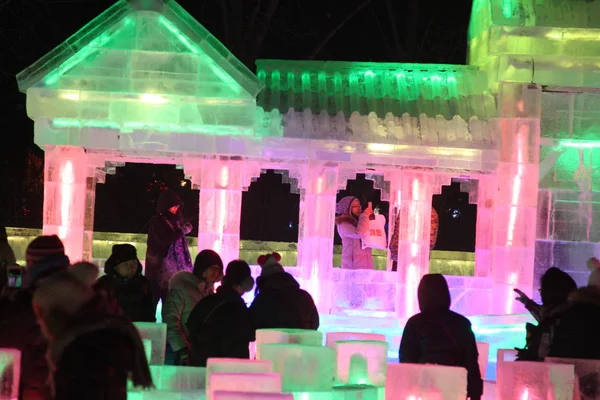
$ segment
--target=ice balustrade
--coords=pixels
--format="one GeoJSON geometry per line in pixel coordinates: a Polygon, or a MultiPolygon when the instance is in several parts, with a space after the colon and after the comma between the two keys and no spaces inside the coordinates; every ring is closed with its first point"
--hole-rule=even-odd
{"type": "Polygon", "coordinates": [[[278,373],[245,373],[223,372],[212,372],[209,378],[209,388],[207,391],[207,400],[215,400],[214,393],[218,391],[247,392],[270,393],[282,393],[282,381],[283,377],[278,373]]]}
{"type": "Polygon", "coordinates": [[[385,386],[385,400],[407,399],[448,400],[461,400],[467,398],[467,372],[465,368],[443,366],[439,365],[417,364],[388,364],[385,386]]]}
{"type": "Polygon", "coordinates": [[[497,364],[498,372],[496,386],[496,399],[542,399],[565,400],[572,400],[575,386],[574,366],[565,364],[553,364],[545,362],[536,362],[521,361],[517,362],[503,362],[497,364]]]}
{"type": "Polygon", "coordinates": [[[150,365],[164,365],[167,332],[167,328],[166,324],[162,323],[138,322],[133,322],[138,331],[142,340],[149,340],[151,343],[151,350],[152,350],[150,359],[148,360],[150,365]]]}
{"type": "Polygon", "coordinates": [[[571,359],[547,357],[544,361],[553,364],[564,364],[574,366],[575,379],[573,399],[591,399],[596,397],[600,391],[600,383],[598,379],[600,375],[600,361],[596,360],[580,359],[571,359]]]}

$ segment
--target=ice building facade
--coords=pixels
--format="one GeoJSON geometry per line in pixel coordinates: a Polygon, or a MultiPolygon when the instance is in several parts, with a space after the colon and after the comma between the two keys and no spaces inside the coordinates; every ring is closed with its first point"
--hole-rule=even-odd
{"type": "Polygon", "coordinates": [[[600,164],[595,105],[599,100],[596,66],[600,61],[600,32],[592,15],[598,2],[475,0],[469,29],[469,65],[446,65],[258,60],[255,75],[173,0],[121,0],[51,52],[18,75],[19,89],[27,94],[27,113],[34,121],[35,142],[45,150],[44,234],[59,234],[71,259],[91,259],[95,189],[114,168],[126,162],[178,164],[200,190],[198,248],[214,248],[227,261],[238,257],[242,193],[264,168],[284,171],[297,181],[301,196],[298,265],[293,272],[316,299],[322,314],[347,314],[358,310],[370,316],[406,317],[417,311],[416,288],[421,276],[428,272],[431,198],[453,179],[460,181],[472,204],[478,204],[474,276],[449,276],[455,310],[470,315],[506,315],[525,311],[514,301],[513,287],[533,294],[539,273],[554,264],[573,273],[581,284],[585,279],[585,258],[600,254],[600,231],[594,219],[599,209],[600,164]],[[399,272],[333,269],[332,259],[336,195],[357,172],[365,173],[382,191],[384,199],[400,206],[399,272]]]}

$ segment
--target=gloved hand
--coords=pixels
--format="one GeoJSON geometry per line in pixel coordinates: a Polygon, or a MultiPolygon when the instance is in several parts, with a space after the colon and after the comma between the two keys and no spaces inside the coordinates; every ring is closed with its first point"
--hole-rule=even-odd
{"type": "Polygon", "coordinates": [[[191,232],[193,228],[192,224],[188,222],[189,223],[185,223],[182,227],[182,230],[185,235],[189,234],[191,232]]]}

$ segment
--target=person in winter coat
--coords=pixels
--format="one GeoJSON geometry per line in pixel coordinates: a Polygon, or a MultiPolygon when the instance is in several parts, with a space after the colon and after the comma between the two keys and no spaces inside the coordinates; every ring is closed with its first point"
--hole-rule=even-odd
{"type": "Polygon", "coordinates": [[[449,289],[445,278],[440,274],[428,274],[423,276],[418,287],[418,299],[421,312],[411,317],[406,323],[402,337],[399,353],[400,363],[431,364],[464,367],[467,371],[467,395],[472,400],[479,400],[483,393],[483,384],[478,363],[478,352],[475,338],[471,328],[471,323],[467,318],[450,310],[451,300],[449,289]]]}
{"type": "Polygon", "coordinates": [[[370,216],[374,213],[370,205],[363,211],[360,202],[356,197],[350,196],[346,196],[339,201],[336,206],[336,217],[335,221],[338,233],[342,240],[342,244],[341,267],[347,269],[373,269],[373,264],[371,250],[370,248],[363,249],[361,241],[368,235],[370,216]]]}
{"type": "Polygon", "coordinates": [[[171,279],[167,296],[162,311],[163,322],[167,324],[167,342],[171,351],[176,354],[174,365],[187,365],[191,346],[186,324],[190,314],[198,302],[205,297],[214,293],[214,285],[222,279],[224,267],[221,258],[216,252],[207,249],[200,252],[195,259],[193,273],[186,271],[177,272],[171,279]]]}
{"type": "Polygon", "coordinates": [[[149,280],[155,308],[161,299],[164,303],[168,290],[168,283],[174,273],[183,270],[192,271],[192,263],[187,242],[185,236],[192,231],[192,225],[183,221],[183,201],[172,191],[168,189],[160,193],[156,208],[157,214],[151,220],[149,224],[149,232],[147,238],[147,246],[145,270],[145,275],[149,280]]]}
{"type": "Polygon", "coordinates": [[[598,339],[600,336],[600,304],[600,288],[593,286],[588,286],[574,291],[569,297],[570,307],[566,310],[557,316],[558,321],[554,329],[554,333],[550,347],[549,357],[600,360],[600,343],[598,339]]]}
{"type": "MultiPolygon", "coordinates": [[[[398,254],[399,238],[400,216],[399,209],[396,209],[396,217],[392,235],[389,241],[390,258],[392,262],[392,271],[397,271],[398,254]]],[[[431,208],[430,243],[430,251],[434,248],[436,243],[439,229],[439,216],[437,212],[434,208],[431,208]]]]}
{"type": "Polygon", "coordinates": [[[11,295],[12,296],[0,299],[0,348],[13,348],[21,351],[21,385],[19,399],[32,400],[46,400],[52,398],[46,381],[48,376],[48,366],[44,355],[47,348],[47,342],[41,332],[34,313],[32,303],[33,297],[37,289],[39,281],[54,274],[67,271],[70,263],[68,258],[65,254],[63,244],[57,236],[39,236],[30,243],[26,251],[26,267],[22,288],[11,295]]]}
{"type": "Polygon", "coordinates": [[[137,257],[137,250],[133,245],[127,244],[118,244],[113,246],[111,254],[105,263],[104,269],[105,275],[100,278],[95,285],[95,289],[103,289],[107,292],[109,296],[114,297],[122,310],[133,322],[155,322],[155,308],[153,299],[148,280],[142,273],[143,268],[137,257]]]}
{"type": "Polygon", "coordinates": [[[244,260],[236,260],[229,263],[221,284],[215,294],[205,297],[194,308],[187,321],[187,325],[192,345],[192,350],[190,354],[190,365],[206,367],[207,358],[234,358],[249,359],[249,343],[255,340],[255,331],[253,327],[250,313],[242,297],[243,294],[252,290],[254,283],[250,268],[244,260]]]}
{"type": "Polygon", "coordinates": [[[152,380],[142,341],[137,330],[126,317],[114,317],[106,306],[102,292],[96,293],[70,273],[58,274],[43,281],[34,295],[33,307],[43,332],[49,343],[46,357],[49,367],[48,381],[54,400],[99,400],[103,399],[126,400],[128,379],[136,386],[152,388],[152,380]]]}
{"type": "Polygon", "coordinates": [[[261,267],[261,275],[256,279],[257,292],[250,309],[255,329],[274,328],[282,328],[316,330],[319,326],[319,315],[314,302],[310,294],[304,290],[300,289],[300,286],[293,276],[286,272],[273,255],[260,256],[258,262],[261,267]]]}
{"type": "Polygon", "coordinates": [[[547,270],[541,278],[541,285],[540,293],[543,305],[539,305],[532,300],[524,293],[516,288],[515,291],[519,294],[518,301],[522,302],[538,322],[538,326],[533,326],[529,325],[526,349],[519,349],[518,360],[527,361],[543,361],[549,352],[555,327],[558,322],[558,316],[568,308],[568,296],[577,289],[577,285],[570,275],[553,266],[547,270]]]}
{"type": "Polygon", "coordinates": [[[84,284],[89,287],[94,287],[97,283],[100,272],[98,266],[92,263],[83,261],[71,265],[68,272],[75,276],[78,280],[84,284]]]}
{"type": "Polygon", "coordinates": [[[13,251],[8,241],[6,229],[4,226],[0,225],[0,291],[6,285],[8,278],[7,273],[9,267],[16,264],[16,259],[13,251]]]}

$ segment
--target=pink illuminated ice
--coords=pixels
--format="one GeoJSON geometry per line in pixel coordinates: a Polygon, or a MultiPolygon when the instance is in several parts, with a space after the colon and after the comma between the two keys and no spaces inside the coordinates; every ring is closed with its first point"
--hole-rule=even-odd
{"type": "Polygon", "coordinates": [[[213,394],[218,391],[237,392],[277,393],[281,393],[282,389],[282,382],[281,375],[277,373],[223,373],[215,372],[210,374],[209,383],[210,388],[207,392],[207,400],[214,400],[213,394]]]}
{"type": "Polygon", "coordinates": [[[546,400],[572,400],[575,386],[574,365],[519,361],[520,362],[502,362],[497,365],[498,371],[496,389],[496,398],[501,399],[524,399],[531,400],[535,399],[546,400]]]}
{"type": "Polygon", "coordinates": [[[574,399],[588,399],[597,398],[597,393],[600,393],[600,383],[597,378],[600,374],[600,360],[578,359],[554,358],[547,357],[544,361],[553,364],[562,364],[573,365],[576,379],[575,382],[574,399]]]}
{"type": "Polygon", "coordinates": [[[481,342],[477,342],[478,358],[478,362],[480,370],[481,376],[483,378],[486,376],[487,366],[488,361],[489,357],[489,347],[490,347],[489,343],[481,342]]]}
{"type": "Polygon", "coordinates": [[[323,346],[323,333],[319,331],[298,329],[258,329],[256,332],[256,358],[261,360],[260,351],[261,344],[287,343],[313,346],[323,346]]]}
{"type": "Polygon", "coordinates": [[[326,346],[334,348],[336,342],[341,341],[378,341],[385,342],[386,340],[385,335],[379,334],[370,333],[354,332],[326,332],[326,346]]]}
{"type": "Polygon", "coordinates": [[[149,361],[150,365],[163,365],[164,363],[166,342],[166,330],[167,332],[166,324],[160,323],[138,322],[134,322],[134,323],[142,339],[149,339],[152,343],[152,354],[149,361]]]}
{"type": "Polygon", "coordinates": [[[0,348],[0,399],[16,399],[19,394],[20,371],[21,359],[21,351],[14,349],[0,348]]]}
{"type": "Polygon", "coordinates": [[[213,400],[294,400],[293,394],[275,393],[267,393],[245,392],[218,391],[213,393],[213,400]]]}
{"type": "Polygon", "coordinates": [[[388,343],[380,341],[338,341],[335,348],[336,352],[336,381],[343,384],[369,385],[376,386],[384,386],[387,367],[387,359],[388,343]]]}
{"type": "Polygon", "coordinates": [[[283,392],[309,392],[330,391],[333,385],[335,370],[335,351],[328,347],[323,347],[295,344],[262,344],[260,347],[260,353],[263,360],[268,360],[272,361],[274,371],[281,374],[283,387],[283,392]]]}
{"type": "Polygon", "coordinates": [[[426,364],[412,364],[403,363],[399,364],[388,364],[385,388],[385,400],[411,399],[418,400],[418,399],[427,400],[437,399],[442,400],[464,400],[467,396],[467,372],[465,368],[426,364]]]}
{"type": "Polygon", "coordinates": [[[273,373],[273,366],[271,361],[261,360],[252,360],[229,358],[210,358],[207,360],[206,375],[206,386],[208,390],[210,387],[210,377],[212,373],[273,373]]]}

